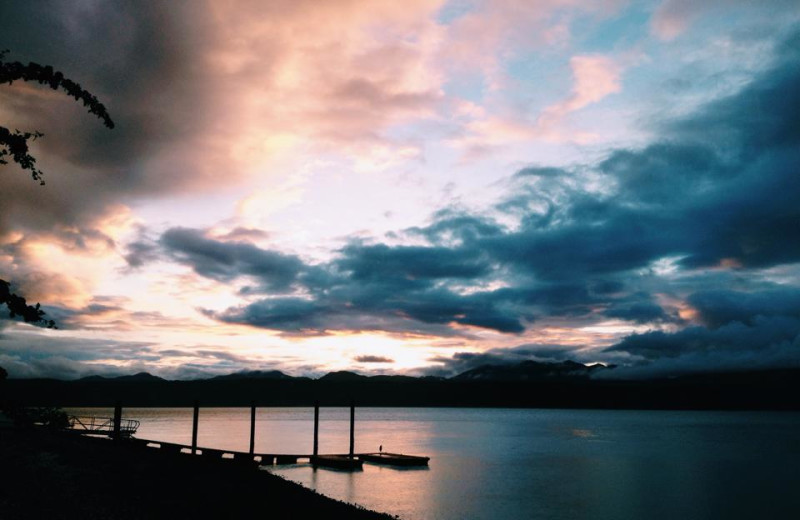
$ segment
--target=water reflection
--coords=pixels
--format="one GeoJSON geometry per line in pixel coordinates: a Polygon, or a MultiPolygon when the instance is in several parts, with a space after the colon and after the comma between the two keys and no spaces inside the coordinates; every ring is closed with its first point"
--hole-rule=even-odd
{"type": "MultiPolygon", "coordinates": [[[[398,515],[407,520],[473,518],[613,519],[734,518],[800,518],[800,495],[795,492],[800,476],[800,414],[610,411],[432,409],[358,409],[356,427],[356,451],[376,451],[381,444],[388,451],[431,456],[429,469],[401,469],[365,464],[363,471],[354,473],[317,469],[305,464],[271,467],[271,471],[335,498],[398,515]]],[[[258,409],[255,451],[310,453],[313,434],[313,409],[258,409]]],[[[205,447],[246,451],[249,446],[249,409],[200,409],[199,443],[205,447]]],[[[173,442],[191,442],[191,409],[128,409],[124,415],[143,421],[138,436],[173,442]]],[[[349,409],[321,410],[320,452],[346,452],[349,444],[349,409]]],[[[90,415],[110,414],[111,410],[83,410],[90,415]]]]}

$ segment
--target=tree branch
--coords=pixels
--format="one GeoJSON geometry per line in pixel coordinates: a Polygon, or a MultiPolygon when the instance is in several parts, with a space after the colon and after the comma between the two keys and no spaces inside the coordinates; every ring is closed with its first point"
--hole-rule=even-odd
{"type": "Polygon", "coordinates": [[[9,310],[10,318],[14,318],[18,316],[22,317],[25,322],[32,323],[39,323],[48,328],[57,328],[55,322],[44,318],[46,313],[41,309],[39,302],[34,306],[29,306],[24,298],[10,292],[10,284],[4,280],[0,279],[0,305],[5,304],[9,310]]]}

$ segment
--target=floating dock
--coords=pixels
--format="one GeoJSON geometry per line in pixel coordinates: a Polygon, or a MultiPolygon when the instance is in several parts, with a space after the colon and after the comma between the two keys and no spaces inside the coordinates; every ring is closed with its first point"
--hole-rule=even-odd
{"type": "MultiPolygon", "coordinates": [[[[262,466],[282,465],[302,463],[309,463],[315,467],[323,467],[346,470],[354,470],[361,469],[364,462],[382,465],[402,467],[413,467],[428,466],[429,457],[384,452],[379,453],[331,454],[316,455],[310,454],[281,454],[251,453],[232,450],[224,450],[194,446],[195,454],[209,459],[226,460],[253,463],[262,466]]],[[[138,438],[132,438],[127,441],[137,446],[159,449],[164,453],[177,454],[183,453],[191,454],[193,446],[138,438]]]]}
{"type": "Polygon", "coordinates": [[[418,466],[427,466],[430,459],[429,457],[381,452],[379,453],[369,453],[359,454],[358,457],[361,460],[372,463],[385,465],[409,467],[418,466]]]}
{"type": "Polygon", "coordinates": [[[315,456],[311,456],[310,459],[312,466],[317,467],[317,466],[346,470],[353,470],[362,469],[363,464],[363,460],[345,455],[319,455],[315,456]]]}

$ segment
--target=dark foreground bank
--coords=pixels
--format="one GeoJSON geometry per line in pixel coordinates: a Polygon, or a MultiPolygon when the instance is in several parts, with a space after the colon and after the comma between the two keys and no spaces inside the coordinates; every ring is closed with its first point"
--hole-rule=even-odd
{"type": "Polygon", "coordinates": [[[394,518],[330,499],[263,471],[236,466],[232,461],[210,462],[186,455],[169,456],[152,449],[125,448],[109,440],[60,435],[37,429],[0,428],[0,517],[12,519],[152,519],[253,518],[266,516],[277,518],[322,518],[385,519],[394,518]]]}

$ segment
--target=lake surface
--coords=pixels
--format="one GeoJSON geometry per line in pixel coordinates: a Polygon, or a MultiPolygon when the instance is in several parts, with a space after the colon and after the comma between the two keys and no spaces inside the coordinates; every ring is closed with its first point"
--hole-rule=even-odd
{"type": "MultiPolygon", "coordinates": [[[[800,413],[476,409],[356,408],[356,452],[376,451],[381,444],[385,451],[431,456],[430,468],[401,470],[364,464],[364,471],[351,473],[312,468],[306,464],[272,467],[270,471],[329,496],[411,520],[428,519],[719,519],[800,518],[800,413]]],[[[278,453],[311,453],[313,437],[313,408],[258,408],[255,451],[278,453]]],[[[249,449],[249,408],[209,408],[200,410],[198,446],[245,451],[249,449]]],[[[122,416],[142,421],[136,437],[191,444],[192,409],[129,409],[122,416]]],[[[322,408],[320,414],[320,453],[346,453],[349,446],[349,408],[322,408]]],[[[110,409],[68,409],[69,413],[112,416],[110,409]]]]}

